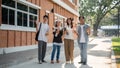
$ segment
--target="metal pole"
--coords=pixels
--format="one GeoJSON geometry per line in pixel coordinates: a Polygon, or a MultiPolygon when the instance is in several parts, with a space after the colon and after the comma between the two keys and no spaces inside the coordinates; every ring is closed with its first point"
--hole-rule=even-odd
{"type": "Polygon", "coordinates": [[[120,25],[119,20],[119,7],[118,10],[118,39],[119,37],[119,23],[120,25]]]}

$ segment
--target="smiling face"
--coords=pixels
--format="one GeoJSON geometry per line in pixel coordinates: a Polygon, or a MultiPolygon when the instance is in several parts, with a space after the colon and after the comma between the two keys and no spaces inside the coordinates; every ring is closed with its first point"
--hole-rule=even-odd
{"type": "Polygon", "coordinates": [[[69,18],[68,21],[69,25],[71,25],[71,20],[69,18]]]}
{"type": "Polygon", "coordinates": [[[59,20],[57,23],[58,28],[60,25],[61,27],[61,24],[59,20]]]}
{"type": "Polygon", "coordinates": [[[48,22],[48,18],[46,17],[43,18],[44,23],[47,23],[48,22]]]}
{"type": "Polygon", "coordinates": [[[84,22],[84,17],[80,17],[79,20],[81,25],[83,25],[85,21],[84,22]]]}

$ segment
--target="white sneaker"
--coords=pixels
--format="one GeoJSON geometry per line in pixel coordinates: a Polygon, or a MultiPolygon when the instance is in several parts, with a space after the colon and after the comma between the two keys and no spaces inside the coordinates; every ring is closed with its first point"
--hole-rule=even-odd
{"type": "Polygon", "coordinates": [[[66,61],[66,64],[69,64],[70,62],[71,61],[66,61]]]}
{"type": "Polygon", "coordinates": [[[39,64],[42,64],[42,61],[39,61],[39,64]]]}

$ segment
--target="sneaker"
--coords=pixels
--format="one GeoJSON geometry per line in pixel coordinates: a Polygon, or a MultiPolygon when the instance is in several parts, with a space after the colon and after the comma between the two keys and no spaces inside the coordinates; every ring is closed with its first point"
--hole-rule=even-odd
{"type": "Polygon", "coordinates": [[[42,64],[42,61],[39,61],[39,64],[42,64]]]}
{"type": "Polygon", "coordinates": [[[54,64],[54,62],[55,61],[51,60],[51,64],[54,64]]]}
{"type": "Polygon", "coordinates": [[[42,60],[42,62],[47,63],[45,60],[42,60]]]}
{"type": "Polygon", "coordinates": [[[82,62],[78,62],[78,64],[84,63],[82,62]]]}
{"type": "Polygon", "coordinates": [[[86,65],[88,63],[84,62],[83,61],[83,65],[86,65]]]}
{"type": "Polygon", "coordinates": [[[71,61],[66,61],[66,64],[69,64],[70,62],[71,61]]]}
{"type": "Polygon", "coordinates": [[[56,60],[56,63],[60,63],[60,61],[58,60],[56,60]]]}

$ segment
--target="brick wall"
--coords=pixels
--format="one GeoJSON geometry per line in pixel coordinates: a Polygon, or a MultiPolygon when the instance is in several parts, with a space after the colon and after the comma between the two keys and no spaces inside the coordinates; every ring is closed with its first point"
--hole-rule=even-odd
{"type": "Polygon", "coordinates": [[[68,0],[63,0],[63,2],[64,2],[72,8],[75,9],[75,4],[73,4],[68,0]]]}
{"type": "Polygon", "coordinates": [[[15,31],[8,31],[8,47],[14,47],[15,43],[15,31]]]}
{"type": "Polygon", "coordinates": [[[37,5],[40,6],[41,0],[27,0],[27,1],[37,5]]]}
{"type": "MultiPolygon", "coordinates": [[[[35,38],[36,32],[19,31],[14,31],[10,30],[12,31],[8,30],[0,30],[0,48],[5,47],[12,47],[29,45],[33,45],[38,43],[39,42],[35,41],[35,38]]],[[[47,9],[49,11],[52,11],[50,10],[54,8],[54,13],[49,12],[51,13],[47,14],[49,15],[49,22],[50,30],[48,38],[48,42],[52,42],[53,37],[52,33],[52,29],[54,21],[54,14],[55,13],[59,14],[68,18],[68,17],[72,17],[75,18],[75,22],[77,18],[78,17],[68,11],[62,7],[61,7],[58,5],[54,3],[50,0],[26,0],[41,7],[42,8],[38,11],[39,15],[39,21],[42,22],[43,20],[43,15],[45,15],[47,9]]],[[[0,25],[1,23],[1,13],[2,15],[1,10],[1,6],[0,9],[0,25]]],[[[1,0],[0,0],[0,4],[1,2],[1,0]]]]}
{"type": "Polygon", "coordinates": [[[0,30],[0,47],[8,47],[8,36],[7,38],[8,34],[8,31],[0,30]]]}
{"type": "Polygon", "coordinates": [[[21,46],[21,32],[19,31],[15,31],[15,46],[21,46]]]}
{"type": "Polygon", "coordinates": [[[27,45],[31,45],[32,43],[32,33],[31,32],[27,32],[27,40],[26,38],[27,42],[26,40],[27,44],[27,45]]]}
{"type": "Polygon", "coordinates": [[[36,44],[35,37],[36,33],[35,32],[31,32],[19,31],[3,30],[0,30],[0,48],[3,47],[10,47],[19,46],[32,45],[36,44]]]}

